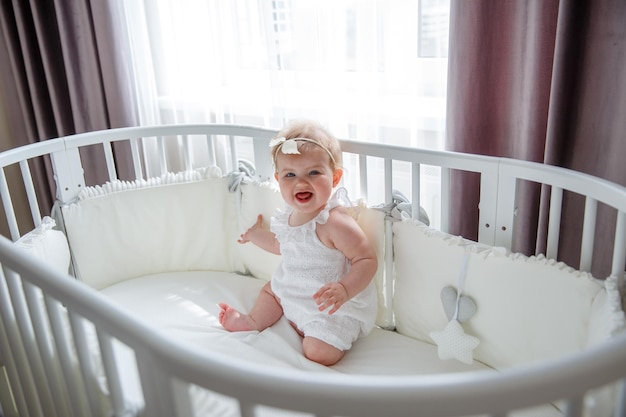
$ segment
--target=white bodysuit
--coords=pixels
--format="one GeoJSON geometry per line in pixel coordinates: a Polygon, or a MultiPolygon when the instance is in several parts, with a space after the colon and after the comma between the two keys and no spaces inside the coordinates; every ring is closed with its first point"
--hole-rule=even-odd
{"type": "Polygon", "coordinates": [[[278,211],[271,221],[271,230],[279,241],[283,260],[272,276],[271,287],[275,295],[280,299],[284,314],[304,335],[317,338],[341,350],[348,350],[354,341],[370,332],[374,325],[377,312],[377,298],[373,281],[361,292],[345,303],[332,315],[328,315],[328,309],[320,312],[313,296],[324,284],[338,281],[350,270],[350,262],[339,250],[330,248],[322,243],[316,233],[316,226],[327,222],[330,211],[341,204],[339,193],[335,193],[326,206],[314,219],[300,226],[293,227],[288,224],[289,217],[294,210],[290,207],[278,211]]]}

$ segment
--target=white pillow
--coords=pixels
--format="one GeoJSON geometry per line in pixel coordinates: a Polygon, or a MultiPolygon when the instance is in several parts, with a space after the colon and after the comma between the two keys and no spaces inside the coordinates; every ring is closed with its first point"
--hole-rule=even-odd
{"type": "Polygon", "coordinates": [[[47,216],[42,219],[40,225],[17,240],[14,245],[31,254],[63,273],[67,275],[70,263],[70,253],[67,240],[63,232],[53,229],[57,223],[51,218],[47,216]]]}
{"type": "Polygon", "coordinates": [[[86,191],[81,199],[75,203],[62,207],[64,222],[73,255],[76,275],[90,286],[100,289],[123,280],[153,273],[183,270],[208,270],[235,271],[235,250],[237,231],[234,195],[227,190],[228,180],[218,177],[189,182],[168,182],[164,184],[134,183],[130,186],[113,185],[104,190],[94,188],[86,191]]]}
{"type": "Polygon", "coordinates": [[[556,357],[563,354],[579,351],[586,346],[590,331],[588,326],[594,301],[604,290],[603,284],[587,273],[576,271],[563,264],[541,257],[530,257],[510,253],[503,248],[492,248],[443,233],[413,221],[394,223],[394,245],[396,276],[394,310],[398,332],[431,343],[430,332],[443,330],[449,321],[444,312],[440,295],[445,286],[457,286],[462,260],[466,250],[471,247],[463,294],[473,298],[477,307],[477,313],[462,325],[466,333],[476,337],[481,341],[474,351],[474,357],[497,369],[556,357]]]}

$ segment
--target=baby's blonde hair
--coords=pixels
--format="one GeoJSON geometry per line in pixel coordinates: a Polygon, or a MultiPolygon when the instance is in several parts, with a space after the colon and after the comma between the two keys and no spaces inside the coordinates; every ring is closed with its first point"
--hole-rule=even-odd
{"type": "MultiPolygon", "coordinates": [[[[342,154],[339,142],[327,129],[317,122],[309,120],[295,120],[286,125],[276,136],[276,138],[285,138],[285,141],[304,138],[309,140],[298,141],[298,149],[307,150],[314,146],[319,146],[328,152],[330,159],[332,169],[335,170],[341,167],[341,156],[342,154]]],[[[276,170],[276,157],[281,148],[284,143],[279,143],[272,147],[271,152],[275,168],[276,170]]]]}

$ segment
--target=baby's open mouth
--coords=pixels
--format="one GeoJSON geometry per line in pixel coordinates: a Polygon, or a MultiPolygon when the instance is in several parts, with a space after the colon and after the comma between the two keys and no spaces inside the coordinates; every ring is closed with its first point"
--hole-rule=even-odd
{"type": "Polygon", "coordinates": [[[298,192],[300,193],[296,193],[295,197],[298,202],[306,202],[312,198],[313,194],[310,192],[298,192]]]}

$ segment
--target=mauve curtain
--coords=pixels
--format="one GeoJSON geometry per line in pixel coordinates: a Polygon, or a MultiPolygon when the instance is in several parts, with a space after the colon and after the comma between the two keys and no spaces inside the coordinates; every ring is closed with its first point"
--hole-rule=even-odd
{"type": "MultiPolygon", "coordinates": [[[[626,153],[626,3],[622,0],[528,0],[452,0],[451,7],[447,123],[447,147],[451,150],[544,162],[588,173],[626,185],[626,164],[622,161],[626,153]]],[[[535,185],[526,183],[517,215],[523,232],[515,237],[514,249],[528,254],[545,252],[546,199],[535,185]],[[533,245],[538,233],[540,245],[533,245]],[[536,224],[538,219],[541,226],[524,226],[536,224]]],[[[454,172],[452,187],[452,213],[449,232],[472,238],[477,237],[478,219],[475,213],[478,202],[478,181],[474,176],[454,172]]],[[[578,267],[580,246],[582,203],[576,195],[565,195],[558,259],[574,267],[578,267]]],[[[592,265],[592,273],[603,278],[610,272],[611,249],[596,247],[599,261],[592,265]]],[[[596,233],[612,235],[616,219],[601,214],[596,233]]]]}
{"type": "MultiPolygon", "coordinates": [[[[128,49],[123,29],[124,21],[115,1],[83,0],[30,1],[13,0],[0,2],[1,45],[0,50],[0,82],[9,113],[9,126],[14,147],[56,137],[95,130],[136,125],[136,117],[131,76],[125,60],[128,49]]],[[[49,213],[56,193],[48,160],[44,159],[32,166],[34,180],[37,184],[39,203],[43,213],[49,213]]],[[[85,179],[88,185],[108,180],[100,148],[91,147],[81,152],[85,166],[85,179]]],[[[123,178],[131,175],[130,160],[118,149],[114,149],[119,176],[123,178]]]]}

